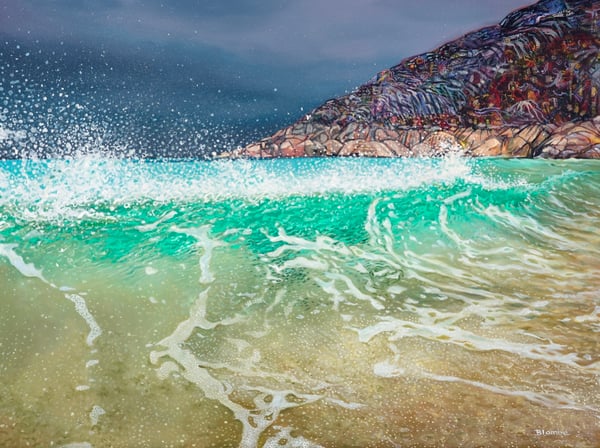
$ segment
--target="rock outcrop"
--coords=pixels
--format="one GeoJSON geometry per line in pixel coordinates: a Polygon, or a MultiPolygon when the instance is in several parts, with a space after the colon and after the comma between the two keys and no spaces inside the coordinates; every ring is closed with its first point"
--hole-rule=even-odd
{"type": "Polygon", "coordinates": [[[600,158],[600,0],[542,0],[537,3],[511,13],[497,25],[480,29],[427,53],[405,59],[397,65],[381,72],[349,95],[331,99],[292,125],[256,143],[222,156],[259,158],[280,157],[357,156],[394,157],[436,156],[457,152],[470,156],[541,157],[552,158],[600,158]]]}

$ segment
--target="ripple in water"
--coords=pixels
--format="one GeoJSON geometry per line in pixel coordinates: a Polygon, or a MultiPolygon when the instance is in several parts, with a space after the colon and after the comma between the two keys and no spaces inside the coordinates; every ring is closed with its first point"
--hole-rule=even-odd
{"type": "Polygon", "coordinates": [[[599,166],[593,162],[425,160],[297,160],[261,162],[122,161],[98,155],[63,160],[2,162],[0,169],[0,346],[3,389],[0,400],[0,445],[81,447],[122,446],[263,446],[594,446],[600,438],[600,375],[599,360],[600,305],[599,166]]]}

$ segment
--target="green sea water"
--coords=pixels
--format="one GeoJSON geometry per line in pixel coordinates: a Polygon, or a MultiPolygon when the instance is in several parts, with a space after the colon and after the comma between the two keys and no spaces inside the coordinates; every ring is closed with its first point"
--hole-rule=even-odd
{"type": "Polygon", "coordinates": [[[73,159],[0,161],[0,447],[456,447],[483,446],[598,447],[600,440],[600,164],[593,161],[425,159],[408,160],[130,161],[85,155],[73,159]]]}

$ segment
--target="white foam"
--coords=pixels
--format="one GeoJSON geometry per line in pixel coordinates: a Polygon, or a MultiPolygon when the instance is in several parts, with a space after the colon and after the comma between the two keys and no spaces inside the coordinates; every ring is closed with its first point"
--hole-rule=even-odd
{"type": "MultiPolygon", "coordinates": [[[[14,250],[17,246],[16,244],[0,244],[0,255],[6,257],[14,268],[18,270],[23,276],[36,278],[55,289],[62,292],[72,291],[75,289],[67,286],[59,287],[48,281],[36,267],[33,263],[26,263],[22,257],[17,254],[14,250]]],[[[89,310],[84,298],[79,294],[72,294],[66,293],[65,297],[74,304],[76,312],[82,317],[87,324],[90,330],[86,338],[86,342],[89,347],[93,346],[95,340],[102,334],[102,330],[89,310]]],[[[91,412],[90,417],[92,421],[92,426],[95,426],[99,417],[104,414],[104,410],[98,406],[94,406],[91,412]]],[[[79,447],[84,448],[92,446],[86,442],[64,445],[65,447],[74,448],[79,447]]],[[[82,392],[90,389],[90,385],[77,385],[74,390],[82,392]]],[[[86,364],[86,369],[98,364],[98,360],[89,360],[86,364]]]]}
{"type": "Polygon", "coordinates": [[[385,378],[390,378],[402,376],[406,375],[406,370],[388,361],[381,361],[383,362],[376,363],[373,368],[373,373],[377,376],[385,378]]]}
{"type": "MultiPolygon", "coordinates": [[[[394,191],[410,189],[423,184],[451,182],[470,173],[471,168],[465,159],[450,160],[388,161],[325,160],[230,161],[170,163],[119,160],[100,152],[53,160],[22,160],[20,171],[3,170],[0,185],[0,205],[11,205],[15,214],[28,220],[99,219],[112,219],[109,215],[91,209],[90,204],[109,203],[116,207],[127,206],[137,202],[155,202],[213,200],[233,198],[253,199],[287,197],[295,195],[317,195],[337,192],[351,194],[363,192],[394,191]]],[[[152,231],[160,224],[174,216],[171,210],[152,223],[139,225],[137,229],[142,232],[152,231]]]]}
{"type": "Polygon", "coordinates": [[[588,322],[599,322],[600,320],[600,306],[596,306],[594,310],[590,314],[578,316],[574,318],[575,321],[579,323],[588,322]]]}
{"type": "MultiPolygon", "coordinates": [[[[247,408],[233,401],[229,395],[234,391],[230,384],[217,378],[211,374],[209,369],[226,369],[238,375],[249,377],[258,376],[263,379],[269,378],[270,374],[258,371],[256,366],[260,366],[262,357],[259,349],[253,349],[249,357],[243,363],[241,353],[252,347],[248,342],[238,338],[228,339],[229,343],[235,347],[238,354],[236,363],[212,363],[203,361],[187,348],[185,343],[192,335],[196,329],[210,330],[222,325],[232,325],[242,321],[241,317],[227,318],[217,322],[212,322],[207,319],[207,305],[210,291],[210,287],[200,293],[198,298],[190,309],[189,318],[179,324],[173,333],[158,343],[164,349],[151,352],[150,359],[153,364],[158,364],[163,361],[157,369],[158,378],[166,379],[177,373],[200,388],[208,399],[215,400],[232,411],[236,419],[241,422],[243,427],[240,448],[253,448],[257,446],[261,434],[276,421],[279,415],[283,410],[315,402],[323,398],[321,394],[308,394],[289,389],[278,390],[249,384],[241,387],[254,395],[254,406],[247,408]]],[[[298,379],[288,378],[281,374],[272,375],[276,380],[298,385],[298,379]]],[[[353,403],[346,405],[352,407],[353,403]]]]}
{"type": "MultiPolygon", "coordinates": [[[[380,262],[390,267],[389,273],[396,273],[401,269],[397,261],[399,257],[394,253],[390,258],[389,254],[393,252],[393,240],[386,241],[387,254],[376,254],[367,252],[354,246],[350,247],[341,242],[329,237],[317,235],[314,240],[289,235],[280,226],[277,236],[267,236],[272,243],[284,243],[265,256],[274,261],[269,266],[275,273],[274,277],[289,268],[301,268],[311,271],[313,280],[330,296],[336,311],[343,302],[350,303],[354,299],[368,303],[377,310],[381,310],[386,307],[381,303],[385,298],[373,296],[373,289],[367,285],[365,286],[366,292],[361,289],[352,278],[342,273],[345,269],[345,263],[351,259],[356,270],[364,275],[365,267],[355,260],[361,260],[380,262]],[[281,264],[277,263],[277,259],[285,255],[289,258],[281,264]],[[304,256],[305,252],[310,253],[310,256],[304,256]]],[[[383,273],[389,272],[384,269],[383,273]]],[[[381,274],[377,272],[373,275],[381,274]]]]}
{"type": "Polygon", "coordinates": [[[278,227],[278,236],[271,236],[267,235],[268,239],[273,243],[285,243],[277,249],[267,254],[270,258],[277,258],[289,252],[297,252],[306,251],[312,253],[323,255],[329,255],[333,257],[338,256],[348,256],[353,254],[348,247],[333,238],[321,235],[317,235],[315,241],[287,234],[284,228],[278,227]]]}
{"type": "Polygon", "coordinates": [[[542,343],[523,343],[502,339],[494,339],[465,330],[449,322],[436,322],[440,316],[428,317],[424,312],[420,317],[421,322],[407,321],[386,316],[381,318],[377,324],[355,330],[358,334],[360,341],[366,343],[378,335],[387,334],[388,341],[395,341],[409,337],[419,337],[434,341],[460,346],[468,350],[473,350],[485,352],[496,351],[501,351],[509,353],[528,359],[554,362],[567,365],[576,369],[595,370],[600,371],[600,367],[589,366],[582,367],[582,359],[577,353],[569,352],[566,346],[550,342],[542,343]]]}
{"type": "Polygon", "coordinates": [[[445,199],[443,200],[444,204],[448,205],[453,203],[461,199],[467,198],[467,197],[471,196],[472,192],[472,191],[469,187],[468,189],[462,192],[460,192],[445,199]]]}
{"type": "Polygon", "coordinates": [[[89,333],[86,339],[87,344],[91,347],[94,343],[95,339],[101,335],[102,331],[100,327],[93,316],[90,312],[84,299],[80,295],[76,294],[66,294],[65,297],[69,300],[74,303],[77,312],[85,321],[88,325],[90,329],[89,333]]]}
{"type": "Polygon", "coordinates": [[[172,218],[177,215],[177,212],[173,210],[170,210],[162,216],[157,220],[152,223],[136,226],[136,229],[140,231],[141,232],[149,232],[154,230],[162,223],[172,218]]]}
{"type": "MultiPolygon", "coordinates": [[[[158,378],[162,380],[167,379],[171,375],[180,371],[178,365],[170,361],[166,361],[161,364],[157,370],[156,369],[158,378]]],[[[163,356],[163,354],[159,352],[152,352],[151,357],[153,363],[158,363],[158,358],[154,359],[153,356],[163,356]]]]}
{"type": "Polygon", "coordinates": [[[444,382],[452,382],[461,383],[488,391],[497,394],[508,396],[520,397],[537,404],[550,408],[575,410],[580,411],[591,411],[595,413],[600,412],[599,408],[580,404],[566,396],[555,394],[539,393],[531,391],[506,388],[492,385],[476,381],[468,380],[454,376],[438,375],[422,371],[419,376],[437,381],[444,382]]]}
{"type": "Polygon", "coordinates": [[[180,368],[174,363],[169,361],[165,372],[170,375],[175,369],[186,379],[200,388],[208,399],[216,400],[223,405],[232,411],[236,419],[240,421],[243,425],[243,431],[242,440],[240,444],[240,448],[252,448],[256,447],[261,433],[265,428],[257,426],[254,422],[250,422],[251,414],[249,410],[229,399],[227,390],[222,382],[215,378],[205,369],[199,366],[199,360],[194,356],[192,352],[181,347],[186,338],[180,339],[176,337],[183,326],[180,325],[174,334],[160,344],[166,346],[166,350],[159,352],[156,351],[151,353],[151,359],[155,364],[162,357],[167,356],[176,361],[180,368]]]}
{"type": "Polygon", "coordinates": [[[33,263],[26,263],[23,258],[13,250],[18,246],[15,244],[0,243],[0,255],[6,257],[12,266],[16,269],[23,275],[27,277],[37,278],[47,284],[51,284],[44,277],[41,271],[35,267],[33,263]]]}
{"type": "Polygon", "coordinates": [[[377,310],[383,310],[386,306],[380,302],[374,297],[372,295],[363,293],[354,283],[348,276],[341,274],[328,272],[324,275],[329,279],[334,281],[338,281],[344,284],[346,288],[343,292],[361,301],[365,301],[371,304],[372,307],[377,310]]]}
{"type": "Polygon", "coordinates": [[[97,405],[94,405],[91,410],[89,415],[92,428],[93,427],[97,425],[98,425],[100,417],[101,417],[106,414],[106,411],[101,407],[97,405]]]}
{"type": "Polygon", "coordinates": [[[404,367],[397,365],[401,363],[402,355],[398,349],[392,346],[391,347],[395,355],[392,360],[385,360],[374,365],[373,371],[375,375],[384,378],[394,378],[398,377],[413,378],[423,378],[441,382],[448,382],[459,383],[482,389],[492,393],[508,396],[521,397],[533,403],[542,405],[550,408],[567,409],[582,411],[591,411],[596,413],[600,411],[599,409],[576,402],[569,397],[557,394],[543,393],[527,390],[522,390],[514,388],[501,387],[485,383],[478,381],[470,380],[450,375],[440,375],[430,372],[411,364],[404,367]]]}
{"type": "Polygon", "coordinates": [[[331,398],[324,398],[323,401],[330,403],[348,410],[357,410],[365,407],[365,405],[360,403],[352,402],[346,402],[342,400],[331,398]]]}
{"type": "Polygon", "coordinates": [[[267,439],[262,448],[321,448],[323,447],[301,436],[292,436],[291,434],[294,429],[289,427],[275,426],[274,428],[278,430],[277,434],[267,439]]]}
{"type": "Polygon", "coordinates": [[[326,293],[330,295],[331,300],[333,303],[333,308],[335,311],[339,310],[340,304],[346,302],[346,299],[342,293],[337,289],[335,285],[336,281],[333,279],[329,281],[324,281],[316,277],[315,281],[323,290],[326,293]]]}
{"type": "MultiPolygon", "coordinates": [[[[545,226],[534,216],[529,216],[521,214],[517,215],[494,205],[490,205],[486,207],[479,205],[475,209],[483,215],[492,220],[496,223],[503,226],[508,230],[520,235],[525,235],[533,241],[539,240],[548,243],[548,242],[563,250],[587,249],[584,245],[580,244],[564,235],[555,231],[551,226],[545,226]]],[[[535,268],[535,262],[528,264],[528,268],[535,268]]]]}
{"type": "Polygon", "coordinates": [[[27,134],[26,131],[22,130],[13,130],[7,129],[4,127],[0,126],[0,142],[2,142],[8,140],[23,140],[27,138],[27,134]]]}
{"type": "Polygon", "coordinates": [[[188,235],[194,237],[197,241],[196,246],[202,249],[202,254],[199,260],[199,264],[201,272],[199,282],[203,284],[208,284],[213,282],[215,278],[210,269],[210,264],[214,248],[226,246],[225,242],[215,239],[211,239],[209,235],[211,229],[211,225],[205,225],[198,228],[180,228],[175,226],[171,228],[172,231],[188,235]]]}
{"type": "Polygon", "coordinates": [[[398,285],[395,285],[388,287],[387,290],[389,293],[396,295],[398,295],[402,294],[407,291],[407,288],[398,285]]]}
{"type": "MultiPolygon", "coordinates": [[[[52,287],[61,291],[70,291],[74,289],[68,287],[58,287],[47,280],[45,278],[40,270],[36,268],[34,264],[25,262],[23,258],[14,251],[16,244],[0,244],[0,255],[4,256],[8,259],[12,266],[16,268],[22,275],[39,279],[52,287]]],[[[102,331],[87,307],[86,303],[82,296],[77,294],[64,294],[67,299],[74,303],[77,312],[86,322],[90,328],[90,332],[87,337],[86,342],[91,346],[96,338],[102,334],[102,331]]]]}
{"type": "Polygon", "coordinates": [[[304,268],[316,271],[325,271],[329,268],[329,264],[324,261],[300,256],[293,259],[286,261],[282,265],[277,267],[277,271],[280,272],[286,269],[304,268]]]}

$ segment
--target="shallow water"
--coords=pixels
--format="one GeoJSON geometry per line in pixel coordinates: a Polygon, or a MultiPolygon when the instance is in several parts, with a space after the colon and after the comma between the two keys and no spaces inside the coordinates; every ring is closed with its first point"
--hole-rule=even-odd
{"type": "Polygon", "coordinates": [[[0,446],[130,447],[487,446],[597,446],[600,440],[600,198],[600,164],[589,161],[464,160],[297,160],[198,162],[186,161],[123,161],[94,155],[65,160],[0,162],[0,368],[0,446]]]}

